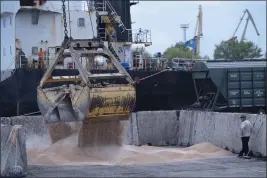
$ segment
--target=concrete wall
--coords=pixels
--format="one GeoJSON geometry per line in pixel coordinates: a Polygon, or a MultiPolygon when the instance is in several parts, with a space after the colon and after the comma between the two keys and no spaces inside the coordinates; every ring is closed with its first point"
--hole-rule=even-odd
{"type": "Polygon", "coordinates": [[[129,128],[132,129],[127,131],[132,133],[128,134],[128,135],[132,135],[132,144],[135,145],[141,145],[151,143],[149,144],[156,145],[177,145],[178,141],[177,139],[178,127],[178,121],[177,112],[175,111],[146,111],[142,112],[133,113],[130,122],[131,127],[129,128]]]}
{"type": "Polygon", "coordinates": [[[14,177],[18,176],[19,177],[26,176],[27,172],[27,157],[26,153],[25,136],[24,129],[20,127],[22,126],[17,125],[13,126],[7,125],[2,125],[1,123],[1,177],[5,177],[9,176],[14,177]]]}
{"type": "MultiPolygon", "coordinates": [[[[190,111],[148,111],[142,112],[133,113],[131,119],[128,121],[123,121],[123,123],[125,130],[124,144],[132,144],[137,146],[147,144],[149,143],[155,146],[171,145],[188,146],[203,142],[209,142],[224,149],[227,147],[230,151],[239,152],[241,149],[241,140],[239,130],[241,122],[239,118],[240,114],[236,113],[220,113],[212,112],[190,111]]],[[[42,144],[47,145],[50,141],[48,131],[41,116],[33,116],[29,117],[21,116],[22,117],[6,118],[7,119],[1,118],[1,123],[20,124],[25,126],[27,142],[27,147],[35,147],[36,143],[39,147],[42,144]]],[[[253,152],[259,152],[266,157],[266,115],[258,115],[248,114],[247,116],[253,125],[253,134],[250,143],[250,147],[253,152]]]]}
{"type": "MultiPolygon", "coordinates": [[[[238,153],[241,149],[240,126],[241,122],[239,118],[241,114],[237,113],[220,113],[212,112],[190,111],[180,111],[179,125],[178,144],[181,145],[191,145],[196,144],[202,142],[209,142],[222,148],[228,148],[229,150],[238,153]]],[[[259,152],[264,155],[266,155],[266,115],[247,114],[247,117],[253,125],[253,131],[250,142],[249,142],[251,150],[254,152],[259,152]]]]}
{"type": "MultiPolygon", "coordinates": [[[[192,111],[158,111],[154,112],[148,111],[146,112],[139,112],[132,114],[132,117],[128,124],[126,134],[127,143],[135,145],[141,145],[149,143],[156,146],[171,145],[188,146],[203,142],[209,142],[223,149],[227,148],[231,151],[238,153],[241,149],[242,146],[240,134],[240,128],[241,120],[239,119],[240,113],[220,113],[214,112],[192,111]]],[[[259,152],[266,157],[266,115],[247,114],[247,117],[253,125],[253,132],[249,143],[250,149],[254,152],[259,152]]]]}
{"type": "Polygon", "coordinates": [[[25,135],[27,148],[33,148],[44,146],[51,143],[48,129],[44,123],[43,117],[41,116],[15,116],[17,117],[13,117],[7,118],[9,117],[3,118],[1,118],[1,124],[12,125],[22,125],[25,130],[25,135]]]}

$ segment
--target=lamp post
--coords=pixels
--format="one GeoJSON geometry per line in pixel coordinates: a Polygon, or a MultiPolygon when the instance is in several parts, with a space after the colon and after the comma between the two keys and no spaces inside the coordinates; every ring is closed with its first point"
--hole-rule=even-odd
{"type": "Polygon", "coordinates": [[[184,37],[184,42],[186,42],[186,31],[189,27],[189,24],[182,24],[181,23],[180,28],[183,29],[184,37]]]}

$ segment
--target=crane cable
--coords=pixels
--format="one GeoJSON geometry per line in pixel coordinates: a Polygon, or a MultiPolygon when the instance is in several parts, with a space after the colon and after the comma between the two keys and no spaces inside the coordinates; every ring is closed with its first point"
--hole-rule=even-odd
{"type": "Polygon", "coordinates": [[[91,15],[91,9],[89,8],[90,6],[90,4],[88,0],[87,0],[88,12],[91,24],[92,34],[93,32],[93,37],[95,37],[94,32],[93,25],[91,17],[92,13],[91,15]]]}
{"type": "Polygon", "coordinates": [[[63,21],[64,25],[64,36],[65,34],[64,38],[67,39],[68,39],[67,23],[66,20],[66,13],[65,9],[66,11],[65,6],[65,0],[61,0],[62,2],[62,7],[63,15],[63,19],[64,23],[63,21]]]}
{"type": "Polygon", "coordinates": [[[93,36],[94,37],[95,37],[94,32],[93,25],[91,17],[91,14],[89,14],[91,25],[93,36]]]}
{"type": "Polygon", "coordinates": [[[69,0],[68,1],[68,13],[69,17],[68,22],[69,20],[69,25],[70,37],[71,39],[71,28],[70,21],[71,23],[70,16],[70,11],[69,0]]]}

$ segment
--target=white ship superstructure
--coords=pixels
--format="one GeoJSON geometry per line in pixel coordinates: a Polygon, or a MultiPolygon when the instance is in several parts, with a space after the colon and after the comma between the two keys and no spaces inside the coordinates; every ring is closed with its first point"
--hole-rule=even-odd
{"type": "MultiPolygon", "coordinates": [[[[1,74],[3,74],[3,71],[7,71],[5,72],[8,76],[10,74],[11,70],[15,68],[15,64],[10,63],[10,61],[14,61],[16,55],[15,50],[16,52],[15,43],[15,30],[16,32],[15,25],[15,20],[16,14],[20,7],[20,5],[19,1],[1,1],[1,53],[0,68],[1,74]]],[[[3,76],[1,75],[0,80],[1,82],[2,77],[3,76]]]]}
{"type": "MultiPolygon", "coordinates": [[[[36,67],[39,52],[41,48],[46,57],[46,66],[49,63],[56,51],[57,47],[61,46],[61,44],[64,38],[64,29],[62,9],[62,1],[48,1],[40,0],[36,1],[22,0],[20,1],[1,1],[1,24],[2,28],[1,35],[1,71],[6,71],[1,76],[2,80],[11,74],[6,72],[7,71],[22,67],[24,59],[26,59],[30,67],[36,67]]],[[[101,21],[106,21],[108,14],[112,14],[111,19],[115,19],[114,21],[110,20],[114,24],[115,23],[127,33],[129,38],[124,42],[117,42],[116,38],[108,39],[114,44],[113,46],[121,61],[129,61],[133,66],[133,53],[141,54],[145,46],[152,44],[150,39],[151,35],[147,29],[145,36],[138,29],[135,34],[132,29],[126,29],[120,18],[108,0],[98,0],[96,1],[65,1],[66,11],[66,17],[68,36],[70,36],[74,39],[90,39],[98,37],[105,41],[107,36],[108,30],[99,28],[97,24],[97,19],[96,12],[98,12],[101,21]],[[137,44],[132,45],[133,41],[137,44]]],[[[61,68],[67,68],[66,62],[71,62],[71,59],[65,58],[65,64],[61,68]]]]}

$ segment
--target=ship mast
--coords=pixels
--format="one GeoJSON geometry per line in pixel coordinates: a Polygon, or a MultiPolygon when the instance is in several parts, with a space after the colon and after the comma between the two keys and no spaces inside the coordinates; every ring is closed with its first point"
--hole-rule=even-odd
{"type": "Polygon", "coordinates": [[[199,10],[197,18],[197,21],[194,34],[194,39],[197,39],[196,51],[193,52],[192,59],[196,58],[196,56],[199,56],[200,52],[200,39],[203,35],[202,30],[202,22],[203,24],[202,19],[203,14],[202,9],[202,5],[199,5],[199,10]]]}
{"type": "Polygon", "coordinates": [[[197,39],[197,43],[196,56],[199,56],[200,52],[200,39],[203,35],[202,30],[202,18],[203,16],[202,7],[203,6],[199,5],[199,9],[198,20],[198,28],[197,39]]]}

